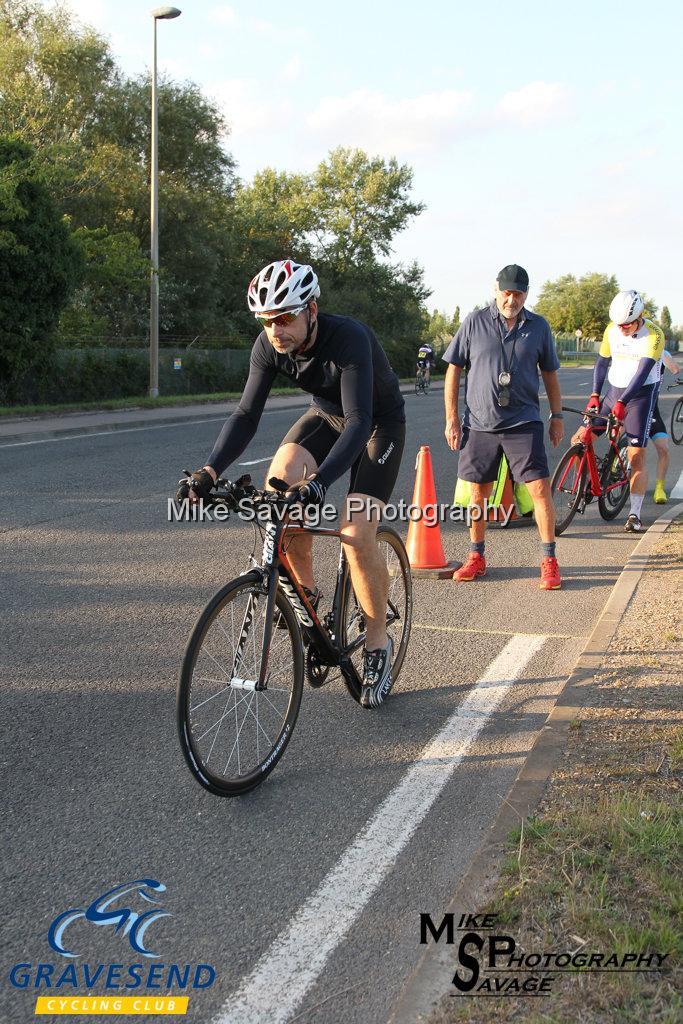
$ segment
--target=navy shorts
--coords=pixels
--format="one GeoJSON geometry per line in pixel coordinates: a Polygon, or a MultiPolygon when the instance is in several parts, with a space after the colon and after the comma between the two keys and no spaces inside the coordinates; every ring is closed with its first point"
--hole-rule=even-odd
{"type": "Polygon", "coordinates": [[[498,432],[481,431],[465,428],[462,439],[458,467],[458,478],[479,484],[496,481],[502,454],[507,458],[513,478],[517,481],[526,483],[549,477],[549,470],[544,443],[544,425],[540,422],[531,422],[498,432]]]}
{"type": "MultiPolygon", "coordinates": [[[[626,414],[624,422],[624,432],[631,447],[646,447],[650,433],[651,421],[658,396],[659,384],[651,384],[642,387],[629,401],[626,407],[626,414]]],[[[611,411],[615,403],[619,400],[625,389],[610,386],[600,406],[600,412],[604,414],[611,411]]],[[[596,420],[594,425],[599,426],[602,421],[596,420]]]]}
{"type": "MultiPolygon", "coordinates": [[[[400,423],[375,424],[366,445],[352,466],[348,493],[365,494],[387,504],[398,477],[405,440],[405,423],[400,423]]],[[[291,428],[281,443],[296,443],[310,452],[319,468],[343,430],[343,418],[327,416],[310,408],[291,428]]]]}

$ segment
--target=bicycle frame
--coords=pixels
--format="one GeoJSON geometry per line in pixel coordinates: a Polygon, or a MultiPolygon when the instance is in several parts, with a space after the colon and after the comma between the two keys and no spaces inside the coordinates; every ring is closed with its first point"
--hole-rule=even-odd
{"type": "MultiPolygon", "coordinates": [[[[585,447],[576,476],[576,487],[582,478],[583,466],[587,462],[592,495],[597,498],[614,489],[623,486],[620,480],[608,485],[603,489],[600,482],[600,471],[593,446],[594,431],[590,425],[585,425],[581,431],[579,442],[585,447]]],[[[609,458],[616,456],[625,474],[627,472],[627,468],[622,461],[620,453],[612,430],[608,439],[610,447],[609,458]]],[[[569,464],[562,478],[557,487],[562,488],[570,468],[569,464]]]]}
{"type": "MultiPolygon", "coordinates": [[[[261,565],[254,570],[262,576],[263,592],[267,594],[263,646],[259,675],[254,688],[259,691],[267,688],[268,662],[274,624],[276,601],[276,590],[279,584],[291,604],[306,641],[315,647],[323,663],[339,667],[344,673],[349,656],[363,643],[362,638],[344,650],[334,642],[338,636],[342,593],[347,563],[343,545],[340,551],[331,615],[334,630],[331,634],[321,622],[311,602],[294,574],[285,549],[286,541],[298,535],[334,537],[342,539],[340,531],[321,527],[294,527],[283,521],[275,522],[271,521],[266,524],[261,565]]],[[[242,626],[241,636],[246,639],[253,616],[254,609],[250,600],[242,626]]],[[[240,640],[233,665],[233,678],[238,673],[243,646],[240,640]]]]}

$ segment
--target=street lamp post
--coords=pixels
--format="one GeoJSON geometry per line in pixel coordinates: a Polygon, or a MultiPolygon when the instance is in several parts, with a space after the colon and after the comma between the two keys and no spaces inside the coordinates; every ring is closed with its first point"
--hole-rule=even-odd
{"type": "Polygon", "coordinates": [[[158,327],[159,268],[158,247],[158,115],[157,92],[157,21],[176,18],[182,13],[175,7],[158,7],[150,12],[154,25],[152,88],[151,136],[150,210],[151,234],[150,310],[150,356],[149,393],[151,397],[157,397],[159,393],[159,350],[158,327]]]}

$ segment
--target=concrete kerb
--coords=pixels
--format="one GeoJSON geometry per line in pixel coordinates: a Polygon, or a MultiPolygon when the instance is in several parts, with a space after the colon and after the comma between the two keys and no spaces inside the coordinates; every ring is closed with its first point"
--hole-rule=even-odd
{"type": "MultiPolygon", "coordinates": [[[[458,918],[463,914],[473,913],[487,901],[500,874],[501,865],[507,854],[507,838],[510,832],[532,813],[540,801],[548,782],[566,746],[569,725],[583,705],[594,676],[604,663],[608,647],[627,609],[655,546],[673,521],[683,513],[683,503],[679,503],[653,523],[631,554],[613,589],[586,645],[537,738],[483,843],[458,885],[451,903],[445,910],[458,918]]],[[[387,1024],[415,1024],[426,1022],[443,996],[447,995],[455,965],[453,948],[442,943],[429,946],[407,981],[387,1024]]]]}

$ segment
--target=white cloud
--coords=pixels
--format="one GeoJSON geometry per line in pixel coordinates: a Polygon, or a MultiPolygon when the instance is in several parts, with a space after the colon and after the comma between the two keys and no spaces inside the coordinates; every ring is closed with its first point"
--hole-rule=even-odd
{"type": "Polygon", "coordinates": [[[262,85],[258,80],[249,78],[227,80],[212,84],[208,90],[218,103],[229,125],[231,138],[242,137],[262,137],[266,135],[277,138],[281,132],[285,132],[291,116],[291,104],[288,100],[264,95],[262,85]]]}
{"type": "Polygon", "coordinates": [[[250,19],[249,26],[252,31],[263,34],[273,34],[277,32],[279,33],[279,29],[270,21],[263,19],[250,19]]]}
{"type": "MultiPolygon", "coordinates": [[[[111,11],[110,4],[102,0],[67,0],[67,6],[83,25],[91,26],[101,32],[106,30],[107,24],[110,20],[111,11]]],[[[54,7],[54,3],[48,3],[47,0],[42,0],[44,6],[48,8],[54,7]]]]}
{"type": "Polygon", "coordinates": [[[499,114],[507,118],[512,118],[524,124],[537,124],[568,114],[570,107],[570,91],[564,84],[536,81],[528,84],[515,91],[505,94],[500,101],[497,108],[499,114]]]}
{"type": "Polygon", "coordinates": [[[287,63],[284,67],[283,72],[283,77],[288,81],[294,81],[300,78],[303,68],[303,62],[301,57],[299,54],[295,54],[287,63]]]}
{"type": "Polygon", "coordinates": [[[471,93],[464,91],[446,90],[403,99],[394,100],[377,91],[361,89],[342,97],[323,97],[306,119],[307,126],[321,141],[329,145],[350,145],[374,151],[413,153],[448,143],[465,123],[471,102],[471,93]]]}
{"type": "Polygon", "coordinates": [[[215,24],[226,25],[234,25],[237,20],[237,15],[233,7],[226,5],[222,5],[219,7],[215,7],[209,12],[208,17],[209,21],[215,24]]]}

